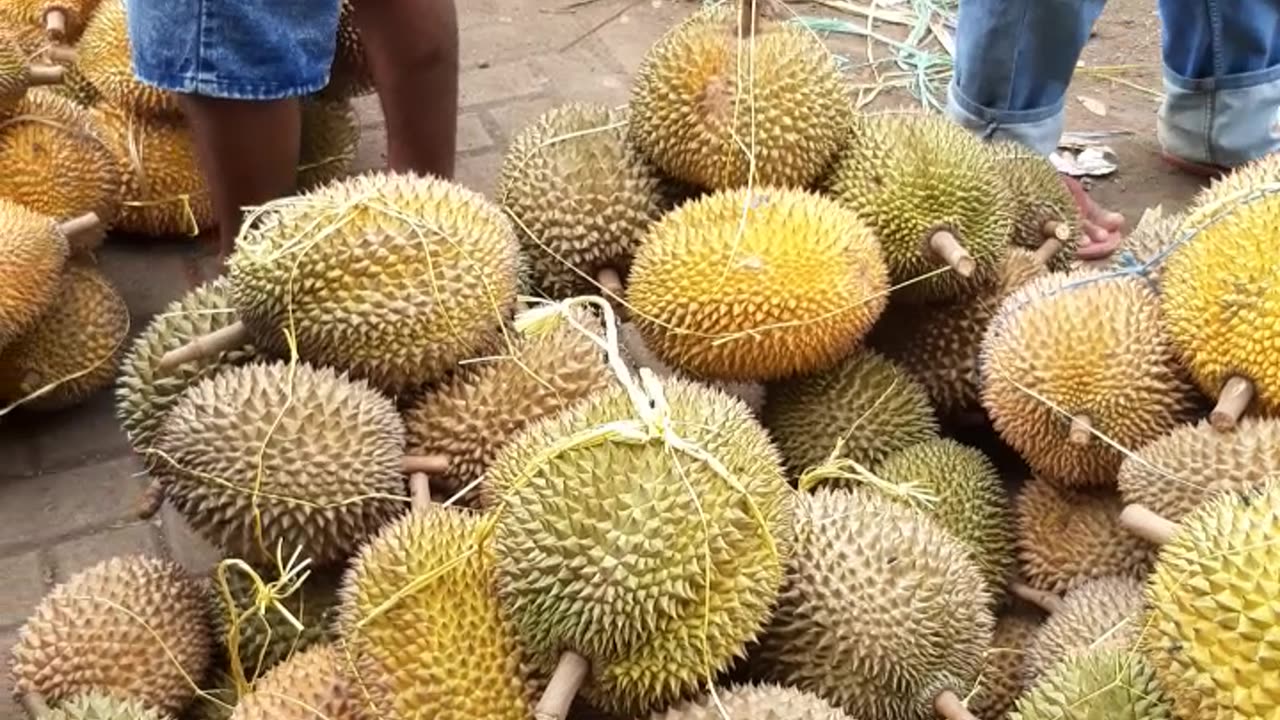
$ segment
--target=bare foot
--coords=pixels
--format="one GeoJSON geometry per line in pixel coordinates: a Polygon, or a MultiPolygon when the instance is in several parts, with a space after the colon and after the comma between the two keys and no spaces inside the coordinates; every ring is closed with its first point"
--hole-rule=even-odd
{"type": "Polygon", "coordinates": [[[1063,174],[1063,180],[1075,200],[1082,217],[1082,243],[1077,250],[1077,257],[1086,261],[1104,258],[1114,253],[1121,243],[1122,237],[1121,231],[1124,225],[1124,217],[1119,213],[1102,208],[1088,194],[1078,180],[1063,174]]]}

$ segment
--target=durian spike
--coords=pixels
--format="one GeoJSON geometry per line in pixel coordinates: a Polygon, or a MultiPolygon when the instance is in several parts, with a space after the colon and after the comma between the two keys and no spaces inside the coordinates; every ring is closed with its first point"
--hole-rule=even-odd
{"type": "Polygon", "coordinates": [[[424,472],[415,472],[410,475],[409,481],[412,504],[413,509],[421,511],[429,509],[432,505],[432,501],[430,493],[430,486],[429,475],[424,472]]]}
{"type": "Polygon", "coordinates": [[[1057,220],[1047,220],[1042,226],[1042,233],[1046,240],[1055,240],[1063,242],[1069,239],[1071,230],[1069,225],[1065,222],[1057,220]]]}
{"type": "Polygon", "coordinates": [[[580,655],[568,650],[561,655],[557,666],[547,685],[545,690],[535,709],[535,720],[565,720],[579,689],[586,678],[590,669],[588,661],[580,655]]]}
{"type": "Polygon", "coordinates": [[[27,66],[28,74],[28,84],[32,86],[61,84],[64,80],[66,70],[62,65],[32,64],[27,66]]]}
{"type": "Polygon", "coordinates": [[[941,716],[950,720],[979,720],[967,708],[962,700],[954,691],[945,690],[935,697],[934,706],[936,712],[941,716]]]}
{"type": "Polygon", "coordinates": [[[1050,259],[1060,251],[1063,246],[1062,242],[1056,238],[1050,237],[1033,252],[1033,256],[1036,261],[1043,265],[1047,264],[1050,259]]]}
{"type": "Polygon", "coordinates": [[[1011,595],[1035,605],[1050,614],[1060,611],[1063,605],[1062,599],[1056,594],[1036,589],[1024,583],[1015,582],[1010,584],[1009,591],[1011,595]]]}
{"type": "Polygon", "coordinates": [[[402,458],[401,463],[402,472],[411,475],[419,473],[428,474],[437,474],[445,472],[449,468],[450,458],[443,454],[417,456],[411,455],[402,458]]]}
{"type": "Polygon", "coordinates": [[[153,478],[140,497],[137,506],[136,516],[140,519],[149,519],[159,511],[165,499],[165,492],[163,484],[158,480],[153,478]]]}
{"type": "Polygon", "coordinates": [[[1091,419],[1086,415],[1077,415],[1072,417],[1068,437],[1069,442],[1075,445],[1082,446],[1087,445],[1090,441],[1092,437],[1092,426],[1091,419]]]}
{"type": "Polygon", "coordinates": [[[22,696],[20,702],[29,715],[35,720],[39,720],[50,714],[50,709],[42,696],[36,692],[28,692],[22,696]]]}
{"type": "Polygon", "coordinates": [[[1172,539],[1178,528],[1177,524],[1155,513],[1140,504],[1129,504],[1120,512],[1119,523],[1133,534],[1156,545],[1164,545],[1172,539]]]}
{"type": "Polygon", "coordinates": [[[44,17],[46,33],[50,39],[57,41],[61,41],[65,39],[66,31],[66,14],[64,10],[55,7],[50,9],[46,12],[44,17]]]}
{"type": "Polygon", "coordinates": [[[196,338],[184,345],[166,353],[157,364],[158,372],[163,373],[187,362],[211,356],[223,351],[230,350],[248,343],[251,339],[247,326],[240,320],[221,329],[196,338]]]}
{"type": "Polygon", "coordinates": [[[59,231],[66,237],[73,253],[89,252],[99,247],[106,238],[106,228],[96,213],[90,212],[62,222],[58,226],[59,231]]]}
{"type": "Polygon", "coordinates": [[[1239,376],[1232,376],[1227,381],[1219,394],[1217,403],[1210,415],[1210,422],[1213,427],[1220,432],[1227,432],[1234,429],[1248,407],[1254,396],[1254,389],[1253,384],[1249,379],[1239,376]]]}
{"type": "Polygon", "coordinates": [[[939,255],[948,265],[963,277],[968,278],[973,274],[976,268],[976,263],[951,232],[944,230],[940,230],[932,234],[929,240],[929,248],[939,255]]]}

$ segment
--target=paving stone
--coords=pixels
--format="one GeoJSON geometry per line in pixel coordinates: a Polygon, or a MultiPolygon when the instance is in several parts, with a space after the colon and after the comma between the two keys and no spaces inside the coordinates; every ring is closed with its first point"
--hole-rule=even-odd
{"type": "Polygon", "coordinates": [[[131,514],[146,480],[133,475],[141,468],[137,460],[130,457],[101,463],[91,464],[65,471],[8,481],[0,485],[0,551],[18,546],[38,547],[50,539],[62,537],[90,528],[103,527],[126,518],[131,514]]]}
{"type": "Polygon", "coordinates": [[[45,593],[44,575],[38,554],[34,552],[28,552],[19,555],[0,559],[0,580],[4,580],[0,587],[0,627],[15,625],[24,623],[45,593]]]}
{"type": "Polygon", "coordinates": [[[133,241],[110,243],[98,254],[99,269],[106,275],[125,300],[133,316],[147,318],[159,312],[170,302],[186,293],[195,280],[191,263],[200,252],[199,240],[156,243],[133,241]]]}
{"type": "Polygon", "coordinates": [[[384,121],[379,96],[375,93],[371,93],[351,100],[352,104],[357,116],[358,123],[363,127],[381,125],[384,121]]]}
{"type": "Polygon", "coordinates": [[[493,145],[494,141],[485,128],[479,116],[473,113],[459,115],[457,127],[457,152],[464,153],[484,149],[493,145]]]}
{"type": "MultiPolygon", "coordinates": [[[[13,682],[11,672],[0,673],[0,718],[7,720],[23,720],[27,717],[25,713],[13,698],[13,682]]],[[[11,650],[16,644],[18,640],[18,630],[15,628],[10,630],[0,631],[0,657],[6,658],[6,668],[8,660],[11,656],[11,650]]]]}
{"type": "Polygon", "coordinates": [[[460,106],[464,108],[538,94],[550,84],[548,78],[528,62],[517,62],[493,64],[483,68],[463,70],[459,80],[460,106]]]}
{"type": "Polygon", "coordinates": [[[105,530],[59,544],[52,549],[55,582],[63,582],[79,571],[115,556],[141,554],[154,556],[158,554],[151,522],[137,521],[129,524],[105,530]]]}
{"type": "Polygon", "coordinates": [[[455,170],[455,180],[464,186],[491,198],[502,160],[502,153],[496,149],[483,154],[459,158],[455,170]]]}
{"type": "Polygon", "coordinates": [[[556,82],[551,86],[551,92],[558,98],[565,101],[574,100],[586,102],[598,102],[613,106],[624,105],[629,99],[632,81],[630,76],[611,63],[601,59],[598,53],[592,51],[590,47],[581,46],[565,52],[539,56],[530,61],[546,76],[556,78],[556,82]]]}
{"type": "Polygon", "coordinates": [[[189,571],[195,573],[205,573],[221,559],[221,554],[209,543],[196,534],[177,510],[169,503],[165,503],[159,515],[164,541],[168,548],[170,557],[189,571]]]}
{"type": "Polygon", "coordinates": [[[559,104],[559,100],[547,96],[514,101],[487,109],[485,113],[493,122],[499,142],[505,148],[516,135],[543,113],[559,104]]]}
{"type": "Polygon", "coordinates": [[[0,480],[30,476],[38,472],[39,462],[35,444],[35,437],[18,414],[0,418],[0,480]]]}
{"type": "Polygon", "coordinates": [[[386,131],[384,126],[362,128],[361,135],[355,159],[352,166],[351,173],[356,174],[369,170],[381,169],[386,167],[386,131]]]}
{"type": "Polygon", "coordinates": [[[653,44],[669,29],[673,27],[699,7],[696,3],[677,1],[676,2],[642,3],[630,9],[616,20],[601,27],[593,34],[591,39],[607,49],[608,55],[620,65],[620,69],[633,74],[653,44]]]}
{"type": "Polygon", "coordinates": [[[120,457],[132,453],[131,448],[115,414],[114,386],[108,386],[80,404],[57,412],[30,414],[42,469],[46,471],[63,469],[98,460],[120,457]]]}

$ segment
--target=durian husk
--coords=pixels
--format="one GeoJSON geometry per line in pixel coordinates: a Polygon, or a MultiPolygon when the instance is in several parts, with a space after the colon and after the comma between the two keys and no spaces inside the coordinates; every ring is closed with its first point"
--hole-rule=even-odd
{"type": "Polygon", "coordinates": [[[703,8],[666,33],[650,49],[638,68],[629,105],[632,140],[662,171],[682,181],[713,190],[739,188],[751,181],[757,186],[806,187],[816,179],[834,156],[847,128],[850,98],[832,53],[812,31],[789,23],[757,17],[753,38],[739,39],[739,11],[734,4],[703,8]]]}
{"type": "Polygon", "coordinates": [[[161,482],[165,494],[196,532],[228,555],[256,565],[275,566],[278,546],[286,558],[296,551],[316,568],[342,561],[386,522],[398,516],[407,505],[401,466],[405,433],[392,401],[364,383],[328,368],[274,361],[255,361],[213,373],[187,388],[166,416],[153,444],[158,458],[150,473],[161,482]]]}
{"type": "Polygon", "coordinates": [[[37,720],[171,720],[171,716],[167,713],[151,708],[135,699],[116,696],[97,690],[93,690],[69,697],[37,720]]]}
{"type": "Polygon", "coordinates": [[[121,209],[123,177],[115,155],[90,121],[86,110],[46,88],[34,88],[16,106],[12,117],[0,123],[0,195],[54,219],[63,220],[93,212],[105,226],[113,223],[121,209]]]}
{"type": "Polygon", "coordinates": [[[5,16],[24,24],[41,35],[45,35],[48,13],[55,10],[60,11],[63,17],[63,30],[57,35],[59,42],[66,44],[76,44],[88,21],[99,5],[99,0],[6,0],[4,8],[0,12],[5,16]]]}
{"type": "Polygon", "coordinates": [[[499,449],[526,424],[551,415],[577,401],[609,387],[614,380],[606,362],[605,351],[585,333],[602,335],[602,324],[588,313],[574,313],[572,318],[554,317],[549,325],[512,332],[512,349],[503,355],[464,366],[441,385],[428,390],[403,412],[407,433],[407,454],[417,456],[442,454],[449,459],[446,472],[431,476],[432,493],[447,499],[462,491],[461,501],[469,505],[481,504],[480,490],[466,487],[480,478],[499,449]]]}
{"type": "Polygon", "coordinates": [[[870,228],[829,199],[808,191],[770,188],[718,192],[687,203],[655,223],[638,250],[628,280],[626,298],[636,328],[659,359],[700,379],[730,381],[774,381],[830,368],[856,347],[882,312],[887,300],[887,277],[878,242],[870,228]]]}
{"type": "Polygon", "coordinates": [[[159,711],[176,714],[193,698],[196,689],[189,678],[202,678],[209,667],[213,642],[207,619],[203,586],[172,561],[141,555],[126,555],[102,561],[75,574],[46,594],[19,632],[18,640],[11,653],[15,695],[37,692],[51,706],[78,694],[95,690],[133,699],[159,711]]]}
{"type": "Polygon", "coordinates": [[[0,350],[0,400],[21,401],[24,408],[42,411],[60,410],[81,403],[93,394],[110,386],[116,376],[130,324],[128,307],[119,292],[101,272],[91,265],[76,263],[66,267],[58,293],[47,311],[40,315],[28,331],[0,350]]]}
{"type": "Polygon", "coordinates": [[[980,381],[978,363],[982,339],[990,320],[1005,297],[1031,279],[1048,271],[1030,250],[1011,248],[997,270],[986,272],[980,289],[970,298],[958,303],[916,303],[893,298],[867,338],[867,344],[901,367],[924,387],[940,418],[955,419],[967,412],[980,410],[980,381]]]}
{"type": "MultiPolygon", "coordinates": [[[[665,378],[677,375],[688,377],[688,374],[674,368],[660,360],[646,344],[632,322],[620,323],[618,331],[620,356],[633,372],[637,372],[640,367],[646,368],[660,378],[665,378]]],[[[766,390],[764,384],[745,382],[713,382],[706,383],[744,401],[757,417],[763,408],[766,397],[766,390]]]]}
{"type": "Polygon", "coordinates": [[[350,101],[337,101],[318,99],[308,99],[301,103],[301,142],[299,160],[298,187],[300,191],[314,189],[348,174],[356,158],[360,136],[360,128],[355,110],[350,101]]]}
{"type": "Polygon", "coordinates": [[[1160,549],[1159,559],[1145,592],[1151,610],[1144,626],[1141,651],[1154,668],[1159,682],[1173,699],[1175,717],[1214,720],[1275,717],[1280,711],[1280,688],[1276,685],[1280,654],[1274,639],[1280,620],[1277,604],[1276,569],[1280,564],[1280,483],[1270,481],[1263,487],[1241,493],[1225,493],[1209,500],[1184,518],[1172,540],[1160,549]]]}
{"type": "Polygon", "coordinates": [[[1115,649],[1099,649],[1060,664],[1047,673],[1019,699],[1015,710],[1009,714],[1009,720],[1166,720],[1174,718],[1172,702],[1146,660],[1136,653],[1115,649]]]}
{"type": "Polygon", "coordinates": [[[230,720],[376,720],[368,716],[362,688],[348,677],[346,658],[341,647],[323,642],[303,650],[275,667],[253,685],[253,689],[236,704],[230,720]]]}
{"type": "Polygon", "coordinates": [[[1135,271],[1140,268],[1144,268],[1145,277],[1159,290],[1164,266],[1169,253],[1175,248],[1184,231],[1185,213],[1165,213],[1161,205],[1146,209],[1133,230],[1125,236],[1116,252],[1109,258],[1108,265],[1112,271],[1135,271]]]}
{"type": "Polygon", "coordinates": [[[1034,614],[1023,610],[1008,610],[998,615],[991,645],[983,664],[977,691],[967,704],[970,711],[981,720],[1004,720],[1025,689],[1022,670],[1028,645],[1041,624],[1041,619],[1034,614]]]}
{"type": "MultiPolygon", "coordinates": [[[[0,352],[17,338],[28,331],[42,314],[46,312],[62,290],[62,273],[71,252],[69,241],[52,219],[9,200],[0,197],[0,352]]],[[[6,384],[20,380],[6,378],[6,384]]]]}
{"type": "Polygon", "coordinates": [[[896,451],[937,437],[939,427],[925,389],[895,363],[872,351],[862,350],[850,354],[829,370],[769,386],[765,405],[761,416],[793,477],[797,478],[807,470],[825,464],[839,445],[838,459],[847,459],[871,468],[896,451]]]}
{"type": "Polygon", "coordinates": [[[832,196],[874,228],[880,242],[896,298],[911,302],[958,300],[972,296],[980,286],[984,272],[998,268],[1009,250],[1009,237],[1014,225],[1010,193],[1000,178],[1000,168],[981,140],[946,117],[915,112],[896,113],[857,116],[848,140],[837,159],[825,187],[832,196]],[[949,231],[972,259],[975,272],[966,279],[929,246],[936,232],[949,231]]]}
{"type": "Polygon", "coordinates": [[[330,72],[330,81],[316,96],[319,100],[330,101],[343,101],[369,94],[375,90],[374,80],[365,53],[364,45],[354,18],[354,6],[352,0],[341,0],[339,20],[334,57],[330,72]]]}
{"type": "Polygon", "coordinates": [[[1122,576],[1141,580],[1152,568],[1155,557],[1151,545],[1126,530],[1118,520],[1124,504],[1118,493],[1109,489],[1063,489],[1042,478],[1033,477],[1022,489],[1014,503],[1017,526],[1017,550],[1021,572],[1027,584],[1038,590],[1054,593],[1066,592],[1096,578],[1108,576],[1122,576]]]}
{"type": "Polygon", "coordinates": [[[1058,607],[1043,623],[1028,646],[1023,671],[1025,680],[1030,683],[1058,663],[1099,649],[1136,650],[1145,614],[1145,601],[1142,581],[1131,577],[1112,576],[1094,578],[1067,592],[1058,607]]]}
{"type": "Polygon", "coordinates": [[[84,76],[111,106],[127,113],[135,113],[145,117],[176,121],[183,117],[176,94],[144,83],[137,78],[133,71],[131,42],[127,26],[125,0],[102,0],[89,19],[77,44],[77,63],[84,76]]]}
{"type": "Polygon", "coordinates": [[[1076,251],[1083,238],[1083,221],[1076,203],[1055,166],[1045,157],[1016,141],[1002,140],[989,145],[995,157],[1000,176],[1008,185],[1014,220],[1010,239],[1013,245],[1033,251],[1038,250],[1047,242],[1045,227],[1047,223],[1060,223],[1068,228],[1067,240],[1055,242],[1061,246],[1050,256],[1046,264],[1051,271],[1067,271],[1076,263],[1076,251]]]}
{"type": "Polygon", "coordinates": [[[580,293],[603,294],[597,284],[598,272],[608,269],[625,279],[636,248],[653,222],[663,214],[658,175],[653,167],[627,142],[625,116],[603,104],[573,102],[560,105],[542,114],[515,136],[504,157],[494,197],[514,218],[535,286],[549,297],[564,298],[580,293]]]}
{"type": "Polygon", "coordinates": [[[363,689],[370,714],[383,720],[412,720],[418,718],[485,718],[489,720],[533,720],[533,705],[546,680],[531,674],[510,621],[501,610],[493,591],[495,564],[489,518],[464,509],[436,506],[424,512],[413,512],[383,527],[356,555],[342,585],[338,627],[345,659],[344,669],[363,689]],[[410,583],[419,584],[413,592],[400,596],[410,583]]]}
{"type": "Polygon", "coordinates": [[[647,720],[721,720],[725,718],[758,718],[770,720],[852,720],[849,716],[815,694],[790,687],[769,683],[753,683],[717,688],[713,697],[708,693],[696,698],[687,699],[662,712],[654,712],[647,720]]]}
{"type": "Polygon", "coordinates": [[[948,690],[963,698],[974,687],[992,640],[994,626],[989,589],[967,550],[932,518],[869,489],[821,488],[798,497],[795,549],[788,566],[786,583],[767,627],[751,650],[752,674],[816,694],[855,717],[871,720],[933,720],[935,696],[948,690]]]}
{"type": "Polygon", "coordinates": [[[1181,426],[1142,447],[1134,456],[1126,458],[1119,471],[1118,488],[1125,502],[1138,504],[1171,522],[1178,522],[1210,498],[1226,492],[1241,493],[1259,487],[1272,478],[1280,477],[1280,420],[1245,417],[1230,434],[1219,432],[1206,420],[1181,426]]]}
{"type": "Polygon", "coordinates": [[[514,312],[517,288],[519,245],[511,223],[490,200],[460,185],[430,176],[387,171],[359,175],[271,205],[251,221],[228,261],[233,301],[255,344],[280,357],[288,353],[283,331],[292,331],[300,359],[339,368],[389,393],[408,392],[443,379],[461,361],[502,349],[504,325],[514,312]]]}
{"type": "Polygon", "coordinates": [[[631,718],[671,705],[740,658],[769,616],[790,550],[792,497],[777,452],[743,403],[715,389],[673,376],[643,401],[620,387],[610,388],[526,428],[502,449],[487,473],[484,490],[495,510],[496,593],[540,676],[549,676],[566,649],[589,661],[592,669],[578,695],[605,712],[631,718]],[[652,434],[644,428],[666,427],[669,433],[652,434]]]}
{"type": "Polygon", "coordinates": [[[1070,487],[1114,487],[1119,467],[1125,456],[1119,448],[1137,448],[1197,416],[1204,402],[1180,366],[1170,338],[1161,327],[1160,300],[1145,281],[1135,276],[1110,276],[1099,270],[1084,269],[1067,273],[1053,273],[1033,279],[1005,299],[986,330],[979,357],[983,404],[1001,438],[1022,455],[1036,474],[1070,487]],[[1071,441],[1073,421],[1083,419],[1091,428],[1083,444],[1071,441]]]}

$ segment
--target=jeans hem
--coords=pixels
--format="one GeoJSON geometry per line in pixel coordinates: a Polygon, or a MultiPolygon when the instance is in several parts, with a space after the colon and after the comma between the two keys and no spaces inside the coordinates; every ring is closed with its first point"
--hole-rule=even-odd
{"type": "Polygon", "coordinates": [[[203,78],[191,75],[169,76],[150,76],[140,68],[135,68],[135,74],[140,81],[166,91],[180,94],[236,100],[262,101],[286,99],[314,94],[325,88],[330,80],[328,74],[314,80],[290,84],[250,82],[203,78]]]}

